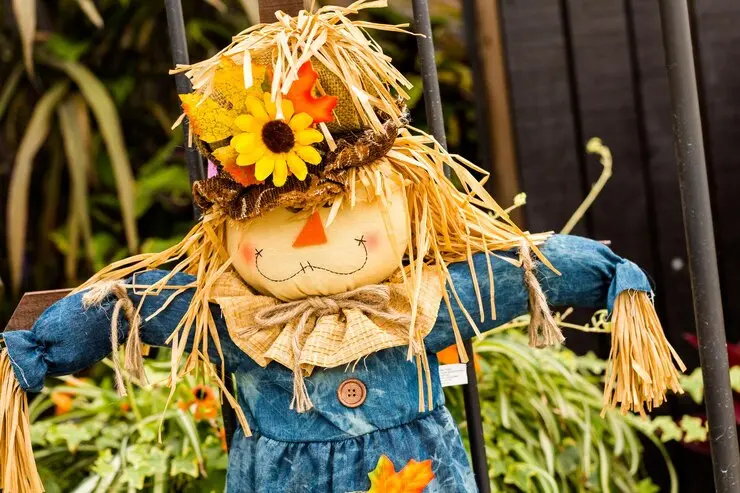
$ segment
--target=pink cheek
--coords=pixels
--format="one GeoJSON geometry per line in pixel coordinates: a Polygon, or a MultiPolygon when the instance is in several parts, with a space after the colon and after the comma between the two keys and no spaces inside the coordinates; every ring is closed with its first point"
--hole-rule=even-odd
{"type": "Polygon", "coordinates": [[[374,251],[379,248],[381,243],[381,239],[378,233],[371,233],[366,236],[366,245],[369,251],[374,251]]]}
{"type": "Polygon", "coordinates": [[[251,266],[255,264],[255,247],[247,242],[243,242],[240,246],[240,253],[245,261],[247,265],[251,266]]]}

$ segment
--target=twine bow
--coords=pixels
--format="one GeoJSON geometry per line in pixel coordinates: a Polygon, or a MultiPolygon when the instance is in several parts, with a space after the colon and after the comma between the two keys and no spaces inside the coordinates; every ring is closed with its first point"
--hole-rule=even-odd
{"type": "Polygon", "coordinates": [[[387,285],[367,285],[351,291],[330,296],[314,297],[283,303],[265,308],[256,314],[255,319],[258,330],[285,324],[297,320],[291,346],[293,354],[293,397],[290,408],[300,413],[307,411],[313,407],[305,383],[301,366],[302,339],[309,329],[313,329],[318,318],[325,315],[339,314],[348,309],[355,309],[370,317],[403,326],[407,326],[411,320],[410,316],[396,311],[390,306],[390,291],[387,285]]]}

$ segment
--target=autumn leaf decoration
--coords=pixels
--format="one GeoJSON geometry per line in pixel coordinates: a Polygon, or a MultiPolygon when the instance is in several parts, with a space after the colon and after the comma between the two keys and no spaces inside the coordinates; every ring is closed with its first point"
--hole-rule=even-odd
{"type": "Polygon", "coordinates": [[[333,119],[332,112],[337,104],[337,97],[327,95],[316,97],[313,95],[315,85],[318,78],[318,73],[314,70],[311,62],[307,61],[298,69],[298,79],[293,82],[286,97],[293,102],[296,113],[308,113],[312,118],[314,123],[330,122],[333,119]]]}
{"type": "Polygon", "coordinates": [[[375,470],[368,474],[371,485],[370,490],[366,493],[422,493],[430,482],[434,479],[434,474],[432,471],[432,460],[427,460],[419,462],[412,459],[397,473],[393,463],[387,456],[382,455],[379,459],[375,470]]]}

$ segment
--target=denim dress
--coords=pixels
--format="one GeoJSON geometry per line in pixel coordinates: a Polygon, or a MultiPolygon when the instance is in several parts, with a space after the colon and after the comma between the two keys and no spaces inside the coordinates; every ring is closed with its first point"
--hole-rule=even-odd
{"type": "MultiPolygon", "coordinates": [[[[232,342],[218,305],[211,305],[218,326],[226,370],[234,374],[238,398],[253,432],[248,437],[238,428],[231,444],[227,482],[227,492],[343,493],[367,491],[370,487],[369,475],[383,454],[399,469],[411,460],[422,461],[431,459],[434,478],[423,491],[430,493],[477,492],[470,465],[455,423],[445,406],[435,353],[455,342],[447,307],[441,306],[436,324],[425,340],[432,377],[433,409],[419,413],[419,394],[416,365],[406,359],[407,348],[398,347],[375,352],[353,368],[316,369],[305,381],[314,408],[302,414],[289,409],[294,385],[292,371],[275,362],[261,368],[232,342]],[[351,378],[364,384],[364,401],[354,408],[343,403],[337,390],[351,378]]],[[[16,376],[25,391],[40,392],[46,376],[68,375],[89,366],[110,354],[110,316],[115,300],[111,299],[98,308],[83,309],[81,292],[64,298],[48,309],[30,329],[3,334],[16,376]]],[[[554,235],[542,247],[542,252],[562,275],[558,275],[538,262],[537,275],[551,305],[610,308],[617,295],[625,289],[651,291],[647,278],[636,265],[615,255],[609,248],[597,242],[573,236],[554,235]]],[[[487,314],[479,329],[488,330],[528,312],[528,296],[521,270],[502,257],[516,258],[516,252],[499,252],[491,257],[494,274],[497,320],[487,314]]],[[[140,327],[143,342],[162,347],[188,307],[192,291],[177,296],[161,313],[140,327]]],[[[482,319],[467,262],[448,266],[460,299],[474,320],[482,319]]],[[[473,257],[478,279],[484,298],[491,288],[484,254],[473,257]]],[[[142,320],[161,308],[168,295],[147,296],[141,312],[142,320]]],[[[463,337],[473,337],[474,331],[458,307],[452,305],[463,337]]],[[[137,284],[150,284],[161,278],[166,271],[147,271],[136,276],[137,284]]],[[[178,285],[191,282],[193,277],[178,273],[171,282],[178,285]]],[[[119,340],[125,340],[129,326],[121,321],[119,340]]],[[[132,301],[137,304],[141,297],[129,290],[132,301]]],[[[215,349],[210,359],[221,363],[215,349]]]]}

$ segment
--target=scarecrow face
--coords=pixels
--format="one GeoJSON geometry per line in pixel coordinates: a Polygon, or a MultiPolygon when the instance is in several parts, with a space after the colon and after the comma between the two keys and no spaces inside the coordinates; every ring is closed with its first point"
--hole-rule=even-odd
{"type": "Polygon", "coordinates": [[[284,300],[294,300],[312,296],[342,293],[364,285],[381,283],[397,270],[408,243],[408,221],[402,192],[399,188],[391,194],[386,221],[383,209],[377,201],[371,201],[358,190],[356,204],[352,208],[346,199],[333,221],[327,225],[331,209],[331,204],[315,211],[303,211],[287,208],[276,209],[258,218],[246,221],[229,223],[227,234],[227,247],[235,268],[247,283],[260,292],[284,300]]]}

